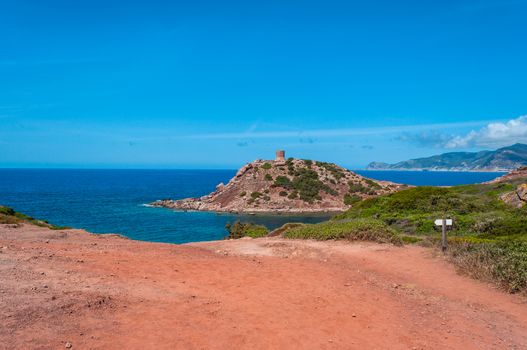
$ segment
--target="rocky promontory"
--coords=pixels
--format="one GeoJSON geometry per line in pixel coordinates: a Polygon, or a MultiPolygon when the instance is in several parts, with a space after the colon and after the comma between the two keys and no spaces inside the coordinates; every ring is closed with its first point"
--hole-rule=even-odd
{"type": "Polygon", "coordinates": [[[198,198],[190,198],[175,200],[161,200],[151,203],[152,206],[183,210],[248,213],[266,212],[283,213],[298,213],[339,212],[348,209],[351,205],[364,199],[383,194],[397,191],[407,186],[384,181],[377,181],[366,178],[346,169],[331,163],[291,158],[284,159],[283,152],[277,152],[276,160],[256,160],[243,166],[227,184],[219,184],[214,192],[198,198]]]}
{"type": "Polygon", "coordinates": [[[424,158],[411,159],[392,164],[381,162],[373,162],[368,165],[367,170],[402,170],[419,171],[423,170],[434,171],[488,171],[492,172],[511,171],[520,167],[527,165],[527,145],[518,143],[516,144],[491,151],[467,152],[451,152],[424,158]]]}

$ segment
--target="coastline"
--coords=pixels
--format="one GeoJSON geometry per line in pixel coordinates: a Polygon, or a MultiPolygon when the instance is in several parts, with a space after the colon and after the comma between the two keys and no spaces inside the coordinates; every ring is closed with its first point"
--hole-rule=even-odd
{"type": "MultiPolygon", "coordinates": [[[[280,217],[289,216],[330,216],[339,214],[344,212],[346,209],[339,208],[317,209],[294,208],[272,209],[260,208],[262,209],[254,208],[250,208],[246,210],[240,210],[236,211],[227,209],[226,210],[212,209],[186,209],[161,205],[156,205],[154,202],[142,205],[152,208],[162,208],[178,212],[200,212],[213,213],[219,215],[233,214],[234,215],[247,215],[270,216],[282,216],[280,217]]],[[[175,200],[172,202],[176,202],[180,200],[175,200]]]]}
{"type": "Polygon", "coordinates": [[[486,170],[482,169],[458,169],[436,168],[415,168],[409,169],[405,168],[391,169],[386,169],[356,169],[351,171],[388,171],[386,172],[392,171],[425,172],[440,172],[473,173],[507,173],[516,169],[490,169],[486,170]]]}

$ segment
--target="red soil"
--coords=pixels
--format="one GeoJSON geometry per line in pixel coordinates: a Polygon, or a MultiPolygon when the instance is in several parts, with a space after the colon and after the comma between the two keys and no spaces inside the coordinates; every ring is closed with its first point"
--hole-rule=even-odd
{"type": "Polygon", "coordinates": [[[16,229],[0,224],[0,349],[42,349],[71,347],[81,349],[180,349],[521,349],[527,348],[527,305],[525,299],[499,291],[487,284],[461,276],[440,256],[425,248],[339,242],[292,241],[278,238],[213,242],[188,245],[175,245],[137,242],[107,235],[92,235],[80,230],[55,231],[27,225],[16,229]]]}

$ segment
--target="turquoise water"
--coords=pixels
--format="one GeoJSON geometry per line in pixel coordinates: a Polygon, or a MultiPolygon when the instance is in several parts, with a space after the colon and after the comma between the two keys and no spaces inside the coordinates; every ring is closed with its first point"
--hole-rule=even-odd
{"type": "MultiPolygon", "coordinates": [[[[328,218],[321,216],[273,216],[269,215],[245,216],[199,212],[179,212],[166,209],[147,207],[143,204],[164,198],[173,198],[198,197],[213,191],[218,183],[227,181],[235,174],[235,170],[118,170],[0,169],[0,204],[10,206],[33,217],[45,219],[54,224],[82,228],[95,233],[119,233],[138,240],[178,243],[220,239],[227,235],[224,227],[227,222],[233,222],[238,219],[262,224],[272,229],[280,226],[286,222],[319,222],[328,218]]],[[[369,177],[419,185],[448,185],[486,181],[502,174],[496,173],[461,173],[357,171],[369,177]]]]}

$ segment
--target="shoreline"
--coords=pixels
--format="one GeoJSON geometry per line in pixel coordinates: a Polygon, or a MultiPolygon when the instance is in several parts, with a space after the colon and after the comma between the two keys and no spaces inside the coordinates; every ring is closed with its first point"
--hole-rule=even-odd
{"type": "Polygon", "coordinates": [[[298,216],[300,217],[305,216],[313,217],[328,216],[333,216],[345,212],[345,210],[298,210],[296,209],[292,210],[288,209],[280,210],[268,210],[264,209],[260,210],[240,211],[235,211],[227,210],[223,211],[219,210],[203,209],[189,209],[175,208],[167,206],[149,203],[141,205],[151,208],[160,208],[178,212],[187,212],[191,213],[195,212],[197,213],[201,212],[210,213],[218,215],[230,215],[228,214],[244,216],[278,216],[282,217],[293,216],[293,217],[298,216]]]}
{"type": "Polygon", "coordinates": [[[507,173],[516,169],[504,170],[478,170],[472,169],[474,170],[441,169],[429,169],[423,168],[425,169],[357,169],[351,171],[387,171],[385,172],[393,171],[397,171],[420,172],[443,172],[464,173],[507,173]]]}

